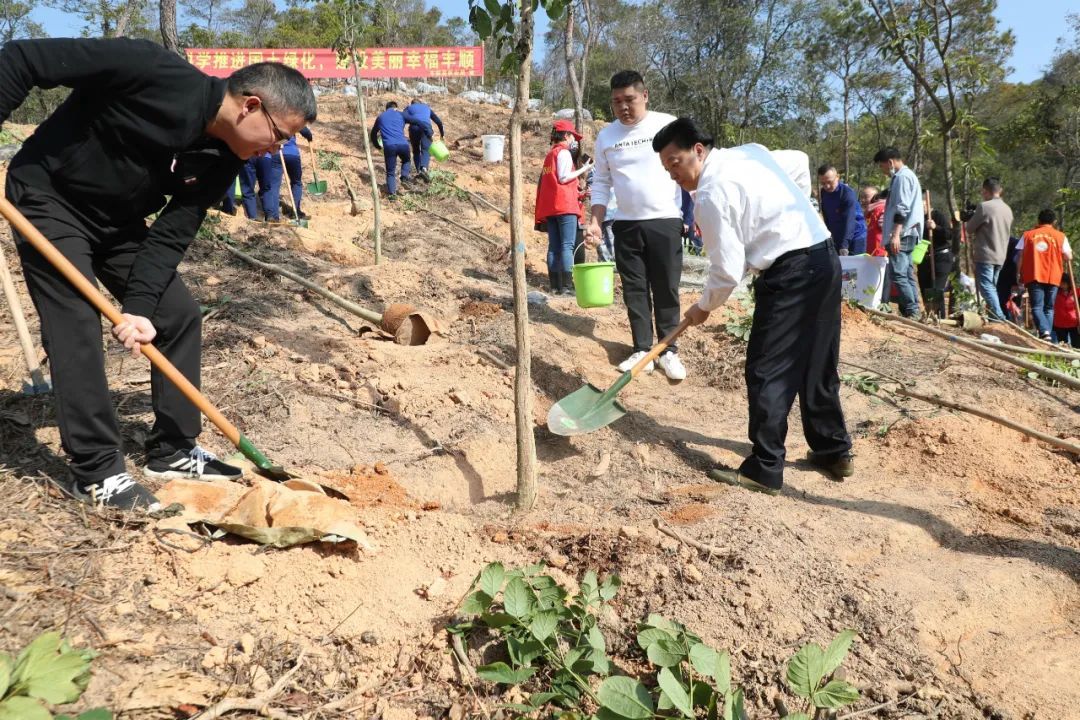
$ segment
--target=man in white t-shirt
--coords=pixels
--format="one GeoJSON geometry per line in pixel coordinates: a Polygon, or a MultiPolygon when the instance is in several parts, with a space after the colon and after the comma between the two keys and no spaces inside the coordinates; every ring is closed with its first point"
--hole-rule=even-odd
{"type": "Polygon", "coordinates": [[[695,195],[695,215],[711,266],[701,298],[684,313],[693,325],[700,324],[726,301],[747,271],[754,274],[755,307],[745,366],[749,411],[749,435],[754,449],[737,470],[714,468],[708,475],[716,480],[774,496],[782,488],[788,418],[795,398],[799,397],[803,432],[811,450],[808,461],[838,480],[853,474],[854,465],[839,396],[840,383],[837,368],[840,338],[841,275],[839,259],[828,229],[809,201],[803,178],[809,167],[805,153],[773,151],[756,144],[714,149],[712,139],[687,118],[680,118],[657,132],[653,146],[668,173],[680,186],[695,195]]]}
{"type": "MultiPolygon", "coordinates": [[[[680,189],[664,170],[652,148],[654,134],[676,118],[670,115],[647,110],[648,94],[641,74],[625,69],[611,78],[612,108],[617,119],[598,133],[595,146],[595,168],[592,189],[591,219],[587,234],[591,246],[600,241],[608,203],[613,199],[618,203],[613,225],[616,265],[620,275],[633,339],[633,354],[618,366],[622,372],[628,370],[649,351],[655,340],[672,332],[680,322],[679,285],[682,267],[682,214],[680,189]]],[[[668,378],[677,381],[687,376],[674,343],[660,357],[658,362],[668,378]]],[[[652,362],[644,370],[653,371],[652,362]]]]}

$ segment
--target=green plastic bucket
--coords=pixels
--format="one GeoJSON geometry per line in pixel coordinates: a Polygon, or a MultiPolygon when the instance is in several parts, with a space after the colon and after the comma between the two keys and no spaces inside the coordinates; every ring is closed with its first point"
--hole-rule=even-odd
{"type": "Polygon", "coordinates": [[[437,140],[432,142],[429,148],[430,155],[437,161],[442,162],[448,159],[450,153],[444,142],[441,140],[437,140]]]}
{"type": "Polygon", "coordinates": [[[615,262],[596,262],[575,264],[572,271],[577,303],[582,308],[606,307],[614,303],[614,280],[615,262]]]}
{"type": "Polygon", "coordinates": [[[916,244],[912,251],[911,257],[913,265],[919,265],[923,261],[930,246],[930,240],[923,239],[916,244]]]}

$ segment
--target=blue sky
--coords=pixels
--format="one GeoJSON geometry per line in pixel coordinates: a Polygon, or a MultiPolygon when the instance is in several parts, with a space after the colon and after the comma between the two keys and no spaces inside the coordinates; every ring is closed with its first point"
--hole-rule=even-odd
{"type": "MultiPolygon", "coordinates": [[[[1080,11],[1080,7],[1075,0],[999,0],[996,14],[1002,26],[1010,28],[1014,31],[1017,41],[1013,54],[1008,63],[1012,70],[1008,79],[1014,82],[1031,82],[1039,77],[1048,64],[1053,54],[1058,35],[1067,31],[1066,13],[1080,11]]],[[[47,32],[52,36],[79,35],[80,26],[78,22],[58,11],[45,8],[36,8],[33,13],[34,18],[45,26],[47,32]]],[[[461,16],[468,17],[468,0],[428,0],[428,4],[441,8],[445,17],[461,16]]],[[[538,38],[547,30],[546,16],[538,15],[538,38]]],[[[277,0],[279,5],[284,6],[283,0],[277,0]]]]}

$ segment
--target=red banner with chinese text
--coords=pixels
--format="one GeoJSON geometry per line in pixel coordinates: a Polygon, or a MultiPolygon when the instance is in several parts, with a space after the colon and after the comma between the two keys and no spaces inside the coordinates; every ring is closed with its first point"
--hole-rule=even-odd
{"type": "MultiPolygon", "coordinates": [[[[482,77],[484,64],[483,46],[465,47],[370,48],[357,52],[361,63],[360,76],[366,78],[482,77]]],[[[327,49],[273,49],[189,48],[185,50],[188,61],[209,75],[224,78],[237,69],[260,62],[280,62],[301,71],[307,78],[353,78],[354,74],[351,59],[340,61],[335,50],[327,49]]]]}

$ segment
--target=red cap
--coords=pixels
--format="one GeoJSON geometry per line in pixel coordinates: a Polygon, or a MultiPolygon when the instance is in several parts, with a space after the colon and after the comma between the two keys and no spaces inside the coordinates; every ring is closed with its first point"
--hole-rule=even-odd
{"type": "Polygon", "coordinates": [[[559,132],[571,132],[577,140],[582,140],[582,135],[576,131],[575,127],[572,121],[568,120],[557,120],[553,126],[553,130],[559,132]]]}

